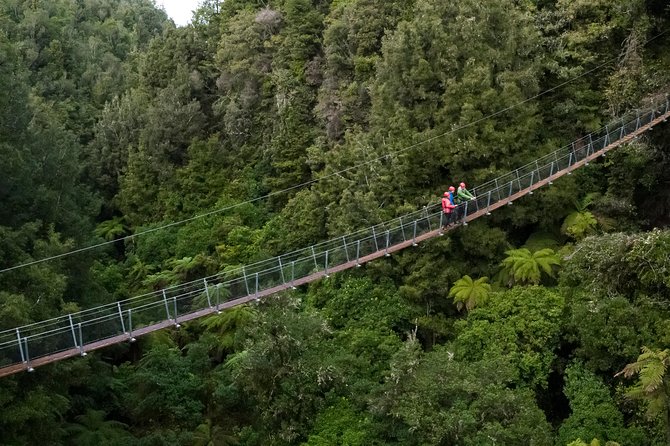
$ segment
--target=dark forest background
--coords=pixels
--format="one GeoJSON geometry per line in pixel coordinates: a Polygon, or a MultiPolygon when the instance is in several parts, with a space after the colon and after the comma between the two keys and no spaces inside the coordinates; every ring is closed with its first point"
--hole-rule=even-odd
{"type": "MultiPolygon", "coordinates": [[[[670,9],[663,0],[206,0],[186,27],[177,28],[150,0],[0,0],[0,269],[126,236],[272,193],[272,197],[97,249],[0,274],[0,328],[6,329],[125,298],[262,259],[393,218],[432,202],[451,184],[477,185],[553,150],[665,95],[670,84],[670,9]],[[398,155],[383,156],[512,106],[508,111],[398,155]],[[277,193],[296,184],[321,178],[310,186],[277,193]],[[366,163],[336,176],[331,173],[366,163]]],[[[419,247],[281,295],[91,354],[0,380],[0,443],[8,445],[561,445],[670,445],[670,127],[660,126],[651,133],[506,209],[419,247]]]]}

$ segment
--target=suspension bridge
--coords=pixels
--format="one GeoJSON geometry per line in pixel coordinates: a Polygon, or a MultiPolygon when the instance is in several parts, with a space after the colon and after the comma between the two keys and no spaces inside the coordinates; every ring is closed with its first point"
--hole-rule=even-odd
{"type": "MultiPolygon", "coordinates": [[[[444,228],[443,212],[437,204],[371,227],[256,263],[131,298],[0,332],[0,378],[22,371],[33,371],[35,367],[76,356],[85,356],[88,352],[123,342],[132,342],[139,336],[206,316],[317,280],[391,254],[442,234],[454,227],[444,228]]],[[[517,200],[604,155],[609,151],[633,140],[670,117],[670,103],[666,97],[664,101],[625,117],[599,131],[585,136],[520,168],[470,190],[476,198],[460,205],[457,211],[463,225],[517,200]]]]}

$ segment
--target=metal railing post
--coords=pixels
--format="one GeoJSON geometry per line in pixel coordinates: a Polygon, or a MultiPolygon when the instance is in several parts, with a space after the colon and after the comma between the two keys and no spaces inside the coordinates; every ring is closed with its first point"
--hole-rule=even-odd
{"type": "Polygon", "coordinates": [[[487,200],[486,215],[491,215],[490,211],[490,207],[492,191],[490,190],[489,189],[487,196],[487,200]]]}
{"type": "Polygon", "coordinates": [[[295,260],[294,260],[292,261],[291,262],[291,285],[292,289],[296,289],[295,284],[295,260]]]}
{"type": "MultiPolygon", "coordinates": [[[[534,191],[533,193],[534,177],[535,171],[534,169],[531,173],[530,183],[529,188],[529,195],[533,195],[534,191]]],[[[539,175],[539,170],[538,173],[539,175]]]]}
{"type": "Polygon", "coordinates": [[[426,220],[428,224],[428,227],[429,231],[432,231],[432,226],[430,221],[430,217],[428,213],[427,207],[424,206],[424,211],[426,220]]]}
{"type": "Polygon", "coordinates": [[[314,264],[317,271],[319,269],[316,257],[315,248],[314,250],[314,245],[312,245],[311,248],[314,264]]]}
{"type": "Polygon", "coordinates": [[[30,358],[28,344],[28,338],[24,336],[23,341],[24,345],[23,347],[25,354],[27,369],[25,369],[29,372],[33,372],[34,368],[30,365],[30,358]]]}
{"type": "Polygon", "coordinates": [[[415,246],[417,246],[416,240],[417,226],[417,220],[414,220],[413,231],[413,241],[412,245],[415,246]]]}
{"type": "Polygon", "coordinates": [[[80,354],[82,357],[87,355],[87,354],[84,350],[83,336],[82,331],[82,326],[81,321],[79,324],[78,322],[79,342],[79,346],[80,354]]]}
{"type": "Polygon", "coordinates": [[[610,138],[609,137],[609,128],[607,124],[606,127],[606,133],[604,143],[604,148],[609,145],[610,138]]]}
{"type": "Polygon", "coordinates": [[[375,228],[374,226],[370,229],[372,229],[372,232],[375,246],[375,250],[378,251],[379,251],[379,248],[377,240],[376,231],[375,233],[375,228]]]}
{"type": "Polygon", "coordinates": [[[385,256],[390,256],[389,252],[388,251],[390,240],[390,232],[388,229],[386,232],[386,241],[385,256]]]}
{"type": "MultiPolygon", "coordinates": [[[[566,168],[570,169],[571,166],[572,168],[573,158],[573,152],[571,152],[569,156],[568,167],[566,168]]],[[[571,171],[572,170],[568,170],[567,174],[570,175],[571,175],[571,171]]]]}
{"type": "Polygon", "coordinates": [[[551,180],[552,175],[553,177],[554,171],[554,163],[552,160],[550,167],[550,174],[548,178],[549,178],[549,182],[547,183],[550,185],[554,183],[551,180]]]}
{"type": "Polygon", "coordinates": [[[128,315],[128,326],[129,324],[128,331],[129,339],[132,343],[135,340],[133,336],[132,317],[132,309],[128,309],[127,311],[128,315]]]}
{"type": "Polygon", "coordinates": [[[468,208],[469,200],[465,202],[464,208],[463,225],[466,226],[468,225],[467,220],[468,212],[468,208]]]}
{"type": "Polygon", "coordinates": [[[208,285],[207,280],[206,278],[203,278],[204,288],[205,286],[205,292],[209,308],[212,308],[211,298],[208,285]]]}
{"type": "Polygon", "coordinates": [[[325,277],[329,277],[328,270],[328,262],[329,252],[327,249],[325,252],[325,258],[324,267],[325,277]]]}
{"type": "Polygon", "coordinates": [[[173,302],[174,316],[173,320],[176,327],[179,328],[180,326],[177,319],[178,317],[177,299],[177,295],[173,297],[173,302]]]}
{"type": "Polygon", "coordinates": [[[256,299],[258,299],[259,285],[259,272],[256,272],[255,275],[255,295],[256,299]]]}
{"type": "Polygon", "coordinates": [[[512,203],[511,197],[513,194],[513,180],[510,180],[509,191],[507,199],[508,199],[508,203],[506,204],[511,205],[512,203]]]}
{"type": "Polygon", "coordinates": [[[123,334],[124,333],[126,332],[124,320],[120,302],[117,302],[117,306],[121,324],[123,334]]]}
{"type": "Polygon", "coordinates": [[[345,236],[342,236],[343,245],[347,261],[348,264],[350,261],[348,250],[348,248],[346,242],[345,236]]]}
{"type": "Polygon", "coordinates": [[[164,303],[167,315],[167,319],[171,319],[171,315],[170,315],[168,303],[166,293],[166,292],[163,288],[162,292],[164,303]]]}
{"type": "Polygon", "coordinates": [[[72,315],[70,314],[68,314],[69,321],[72,335],[73,339],[74,347],[76,348],[78,347],[77,342],[77,338],[75,332],[74,324],[73,322],[72,315]]]}
{"type": "Polygon", "coordinates": [[[498,180],[496,177],[494,180],[496,190],[498,197],[497,201],[499,201],[501,200],[499,184],[498,185],[498,180]]]}
{"type": "Polygon", "coordinates": [[[286,282],[282,264],[281,260],[281,256],[277,256],[282,282],[284,285],[286,282]]]}
{"type": "Polygon", "coordinates": [[[22,363],[26,364],[25,354],[23,349],[22,340],[19,329],[17,326],[16,331],[16,332],[18,343],[22,363]]]}
{"type": "Polygon", "coordinates": [[[640,113],[639,109],[637,110],[636,111],[637,114],[636,119],[636,127],[635,131],[637,131],[640,127],[640,113]]]}
{"type": "Polygon", "coordinates": [[[360,267],[359,258],[360,260],[360,250],[361,240],[359,239],[357,240],[356,259],[356,266],[359,267],[360,267]]]}
{"type": "Polygon", "coordinates": [[[242,268],[244,284],[245,284],[245,288],[247,293],[247,296],[251,295],[250,290],[248,284],[246,272],[244,265],[242,268]]]}
{"type": "Polygon", "coordinates": [[[222,289],[223,285],[224,284],[220,282],[216,284],[216,300],[215,307],[217,314],[220,314],[221,287],[222,289]]]}
{"type": "Polygon", "coordinates": [[[402,217],[399,217],[400,226],[403,237],[403,241],[407,241],[407,240],[404,229],[404,225],[402,221],[402,217]]]}

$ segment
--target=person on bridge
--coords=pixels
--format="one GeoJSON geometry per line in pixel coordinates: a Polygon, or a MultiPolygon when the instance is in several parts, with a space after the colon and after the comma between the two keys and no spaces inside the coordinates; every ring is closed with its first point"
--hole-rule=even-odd
{"type": "MultiPolygon", "coordinates": [[[[454,194],[456,190],[454,187],[455,186],[450,186],[448,190],[449,199],[451,204],[454,205],[455,203],[455,199],[454,194]]],[[[447,193],[446,191],[445,194],[447,193]]]]}
{"type": "MultiPolygon", "coordinates": [[[[445,191],[442,200],[442,208],[445,215],[444,222],[443,220],[444,226],[446,226],[453,222],[455,214],[451,211],[456,207],[453,203],[453,194],[445,191]]],[[[453,187],[449,188],[453,190],[453,187]]]]}
{"type": "Polygon", "coordinates": [[[463,182],[461,182],[458,188],[457,193],[456,202],[458,203],[462,203],[475,198],[466,188],[466,184],[463,182]]]}

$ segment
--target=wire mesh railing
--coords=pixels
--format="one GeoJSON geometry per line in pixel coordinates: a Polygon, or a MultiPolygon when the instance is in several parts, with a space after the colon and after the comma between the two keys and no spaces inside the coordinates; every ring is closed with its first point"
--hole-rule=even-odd
{"type": "Polygon", "coordinates": [[[476,187],[471,190],[472,194],[479,198],[468,206],[470,211],[485,209],[490,203],[502,200],[522,190],[529,188],[534,184],[551,177],[556,173],[567,169],[609,146],[616,143],[641,128],[651,123],[660,116],[667,115],[669,108],[668,97],[644,111],[637,110],[622,117],[596,132],[590,133],[555,151],[541,157],[534,161],[476,187]]]}
{"type": "MultiPolygon", "coordinates": [[[[86,346],[112,338],[132,340],[138,331],[161,323],[179,325],[180,319],[202,310],[218,311],[225,303],[259,295],[275,288],[286,289],[318,273],[326,275],[334,268],[359,264],[368,256],[386,252],[395,245],[416,244],[418,238],[441,228],[446,221],[438,205],[433,205],[383,223],[256,263],[223,271],[215,275],[165,288],[160,290],[44,321],[0,331],[0,377],[3,369],[19,364],[31,371],[31,361],[64,352],[86,354],[86,346]]],[[[458,206],[456,213],[464,222],[475,213],[487,212],[493,205],[507,200],[524,190],[531,194],[533,187],[579,165],[601,151],[616,144],[628,136],[649,125],[660,116],[667,117],[670,105],[667,99],[645,111],[621,119],[615,126],[606,126],[602,132],[590,134],[533,162],[472,189],[476,198],[458,206]]]]}

